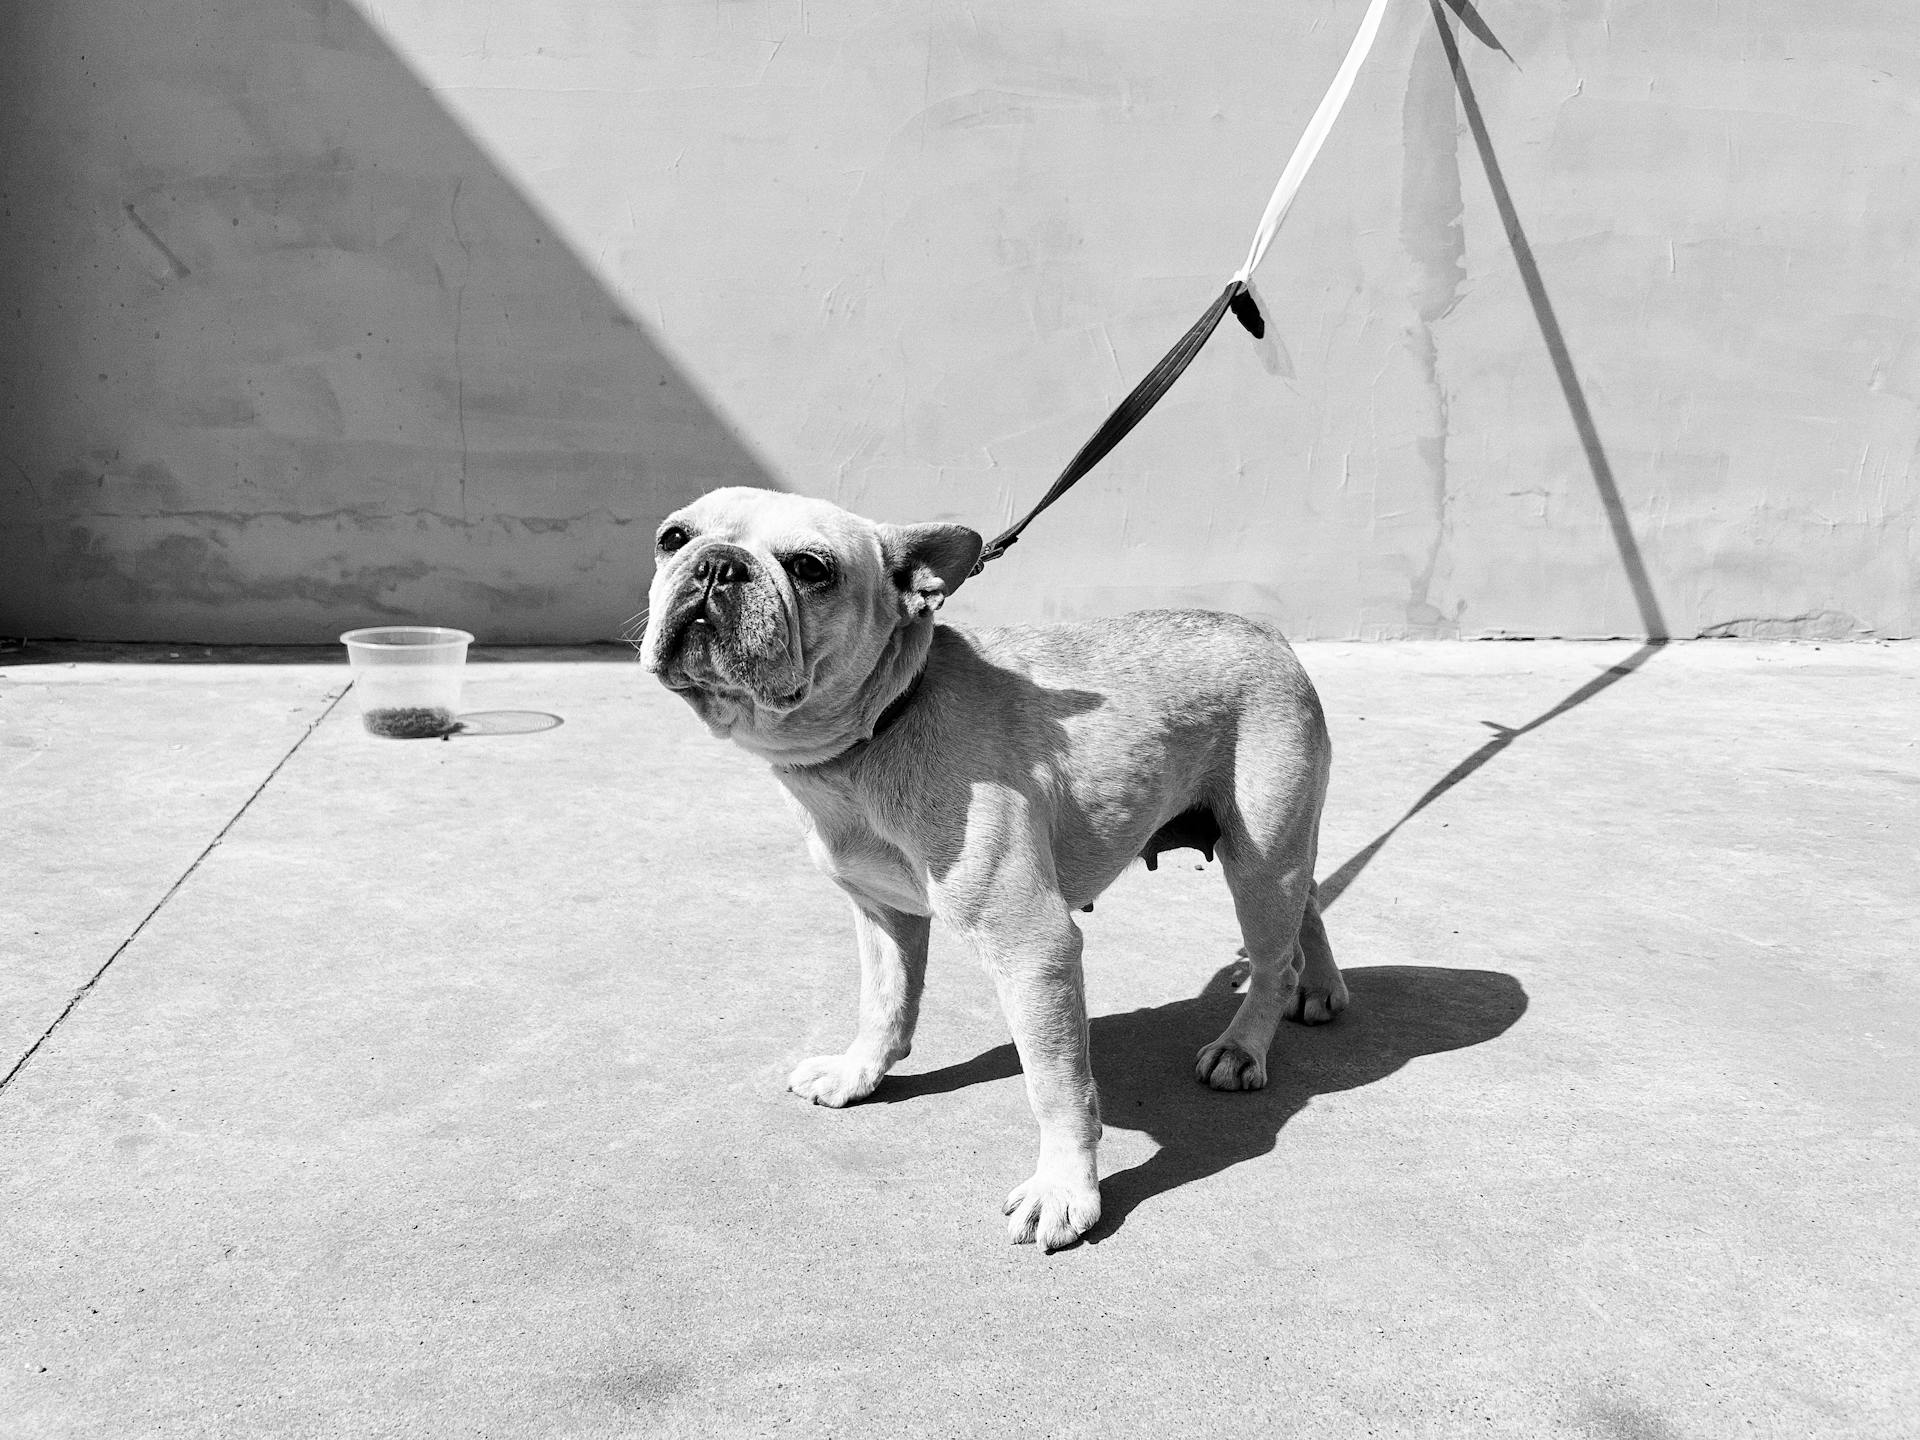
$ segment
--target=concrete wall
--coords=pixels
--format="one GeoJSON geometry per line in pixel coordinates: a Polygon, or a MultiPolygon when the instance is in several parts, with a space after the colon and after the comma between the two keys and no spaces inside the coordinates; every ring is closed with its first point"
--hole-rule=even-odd
{"type": "MultiPolygon", "coordinates": [[[[607,637],[641,604],[652,523],[688,493],[741,480],[818,493],[882,518],[949,517],[992,530],[1025,506],[1237,266],[1269,187],[1350,40],[1362,1],[972,0],[19,0],[1,10],[0,631],[123,638],[326,639],[348,624],[411,616],[466,625],[491,640],[607,637]]],[[[1037,618],[1187,601],[1275,613],[1299,636],[1674,633],[1914,634],[1920,627],[1920,8],[1905,0],[1570,0],[1557,4],[1403,0],[1261,276],[1294,371],[1274,378],[1231,324],[1123,447],[954,606],[973,619],[1037,618]]]]}

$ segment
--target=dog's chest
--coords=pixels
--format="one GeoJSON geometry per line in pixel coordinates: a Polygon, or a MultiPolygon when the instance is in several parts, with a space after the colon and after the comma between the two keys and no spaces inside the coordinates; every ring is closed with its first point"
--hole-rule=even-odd
{"type": "Polygon", "coordinates": [[[801,775],[780,774],[782,782],[808,822],[807,848],[817,867],[856,898],[914,915],[930,914],[925,866],[876,829],[865,808],[840,787],[801,775]]]}

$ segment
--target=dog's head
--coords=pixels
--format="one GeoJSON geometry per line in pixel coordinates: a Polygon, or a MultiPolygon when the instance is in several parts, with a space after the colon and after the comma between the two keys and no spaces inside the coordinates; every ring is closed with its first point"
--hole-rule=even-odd
{"type": "Polygon", "coordinates": [[[822,500],[737,486],[713,491],[665,519],[656,535],[657,565],[641,651],[642,665],[690,703],[711,731],[779,762],[806,764],[838,752],[870,733],[879,713],[916,675],[930,641],[934,610],[969,576],[983,545],[978,533],[955,524],[887,525],[862,518],[822,500]]]}

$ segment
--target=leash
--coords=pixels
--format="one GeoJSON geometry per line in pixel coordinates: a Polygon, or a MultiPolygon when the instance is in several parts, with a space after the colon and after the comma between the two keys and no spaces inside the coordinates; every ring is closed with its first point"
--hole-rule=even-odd
{"type": "MultiPolygon", "coordinates": [[[[1028,525],[1098,464],[1153,407],[1191,363],[1229,310],[1256,341],[1264,341],[1268,330],[1267,312],[1250,278],[1267,251],[1349,95],[1359,71],[1375,41],[1389,0],[1371,0],[1347,55],[1289,159],[1261,217],[1244,263],[1200,318],[1130,392],[1075,455],[1036,506],[985,546],[971,573],[977,575],[1016,543],[1028,525]]],[[[1278,370],[1278,345],[1269,345],[1262,354],[1270,369],[1278,370]]]]}

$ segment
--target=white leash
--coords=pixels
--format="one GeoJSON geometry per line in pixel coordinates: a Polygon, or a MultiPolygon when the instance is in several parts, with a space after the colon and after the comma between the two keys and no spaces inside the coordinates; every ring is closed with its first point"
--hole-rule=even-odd
{"type": "Polygon", "coordinates": [[[1389,0],[1372,0],[1346,56],[1289,159],[1265,209],[1244,263],[1232,278],[1241,284],[1263,322],[1255,338],[1261,342],[1262,359],[1271,372],[1291,374],[1263,301],[1250,280],[1279,229],[1352,90],[1356,78],[1377,37],[1389,0]]]}
{"type": "Polygon", "coordinates": [[[1261,262],[1350,93],[1358,73],[1376,38],[1389,0],[1372,0],[1346,57],[1291,156],[1266,207],[1244,264],[1232,278],[1246,282],[1261,262]]]}

